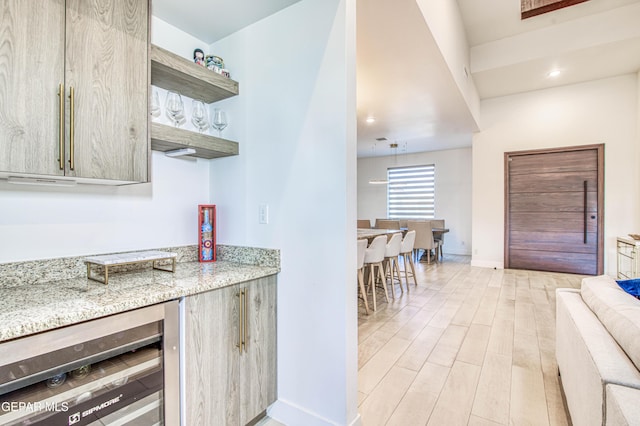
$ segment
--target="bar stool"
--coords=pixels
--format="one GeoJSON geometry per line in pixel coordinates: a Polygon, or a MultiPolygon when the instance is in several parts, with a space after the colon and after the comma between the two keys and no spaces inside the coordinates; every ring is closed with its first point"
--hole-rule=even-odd
{"type": "Polygon", "coordinates": [[[375,285],[376,277],[376,266],[378,275],[382,283],[385,294],[385,299],[389,302],[385,278],[383,272],[383,262],[385,255],[387,236],[382,235],[373,239],[373,240],[365,252],[364,264],[370,266],[369,282],[366,290],[372,289],[373,299],[373,311],[377,310],[375,285]]]}
{"type": "Polygon", "coordinates": [[[403,258],[405,278],[407,289],[409,291],[409,276],[413,277],[415,286],[417,286],[417,281],[415,273],[415,268],[413,260],[413,252],[416,234],[415,230],[407,232],[402,241],[400,250],[400,254],[403,258]],[[411,269],[410,274],[408,270],[409,265],[411,269]]]}
{"type": "MultiPolygon", "coordinates": [[[[402,285],[398,263],[398,257],[400,253],[402,238],[402,233],[394,233],[386,246],[384,260],[388,268],[387,271],[389,272],[392,298],[395,298],[395,291],[394,282],[396,273],[402,294],[404,291],[402,285]]],[[[386,271],[385,276],[386,278],[386,271]]]]}
{"type": "Polygon", "coordinates": [[[367,246],[367,239],[357,240],[357,274],[359,286],[359,292],[363,299],[365,308],[366,314],[369,315],[369,311],[368,302],[364,285],[364,264],[365,254],[367,246]]]}

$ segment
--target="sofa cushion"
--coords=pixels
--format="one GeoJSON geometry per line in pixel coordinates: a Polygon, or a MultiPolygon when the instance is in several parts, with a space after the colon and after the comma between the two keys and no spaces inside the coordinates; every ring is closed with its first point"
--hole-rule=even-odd
{"type": "Polygon", "coordinates": [[[581,294],[584,301],[594,313],[637,368],[640,369],[640,301],[627,293],[609,276],[600,276],[582,279],[581,294]]]}

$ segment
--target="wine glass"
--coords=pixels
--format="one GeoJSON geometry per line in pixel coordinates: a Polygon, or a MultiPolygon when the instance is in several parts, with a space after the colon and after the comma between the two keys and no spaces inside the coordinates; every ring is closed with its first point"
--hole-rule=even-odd
{"type": "Polygon", "coordinates": [[[176,127],[184,122],[184,105],[180,94],[170,91],[167,94],[166,102],[165,104],[166,114],[174,124],[176,127]]]}
{"type": "Polygon", "coordinates": [[[226,128],[228,123],[226,113],[220,109],[216,108],[214,111],[214,114],[212,122],[212,126],[217,129],[219,133],[219,137],[221,137],[221,131],[226,128]]]}
{"type": "Polygon", "coordinates": [[[155,90],[153,90],[151,100],[150,113],[152,117],[156,118],[160,116],[161,114],[161,110],[158,92],[155,90]]]}
{"type": "Polygon", "coordinates": [[[200,133],[209,128],[208,116],[206,108],[203,102],[199,100],[193,100],[192,107],[192,122],[198,129],[200,133]]]}

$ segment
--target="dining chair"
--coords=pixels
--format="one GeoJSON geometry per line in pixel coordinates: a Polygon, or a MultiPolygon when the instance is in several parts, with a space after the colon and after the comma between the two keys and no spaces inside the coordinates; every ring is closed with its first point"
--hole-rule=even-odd
{"type": "MultiPolygon", "coordinates": [[[[439,247],[440,257],[443,261],[443,251],[444,237],[444,233],[438,233],[434,232],[434,240],[439,241],[439,247]]],[[[433,219],[435,220],[431,220],[432,226],[434,228],[445,228],[445,221],[440,219],[433,219]]]]}
{"type": "Polygon", "coordinates": [[[358,219],[357,222],[357,228],[368,229],[372,228],[371,227],[371,223],[370,220],[366,219],[367,220],[362,220],[358,219]]]}
{"type": "Polygon", "coordinates": [[[376,229],[385,229],[398,230],[400,229],[400,225],[399,220],[381,219],[376,219],[375,226],[376,229]]]}
{"type": "Polygon", "coordinates": [[[409,292],[409,276],[413,277],[414,283],[417,287],[417,281],[415,272],[415,268],[413,260],[413,253],[416,235],[416,230],[411,230],[406,233],[402,241],[400,250],[400,254],[403,258],[404,269],[406,286],[409,292]],[[409,267],[411,268],[411,272],[408,272],[409,267]]]}
{"type": "Polygon", "coordinates": [[[398,259],[400,252],[402,240],[402,233],[394,233],[386,245],[384,258],[384,262],[387,266],[387,270],[385,272],[385,277],[389,273],[392,298],[395,298],[395,290],[394,281],[396,278],[396,274],[400,287],[401,293],[403,293],[402,282],[400,276],[400,272],[398,263],[398,259]]]}
{"type": "Polygon", "coordinates": [[[359,292],[363,299],[366,314],[369,315],[369,310],[367,296],[364,285],[364,264],[365,254],[367,246],[367,239],[357,240],[357,275],[359,287],[359,292]]]}
{"type": "Polygon", "coordinates": [[[375,282],[379,277],[382,284],[387,302],[389,301],[386,283],[386,280],[383,273],[383,264],[387,242],[387,238],[384,234],[374,239],[365,251],[364,265],[370,267],[368,283],[366,290],[366,294],[371,288],[373,296],[373,311],[376,311],[377,307],[375,282]],[[376,267],[377,269],[377,278],[376,276],[376,267]]]}
{"type": "Polygon", "coordinates": [[[431,221],[427,220],[428,221],[408,221],[408,231],[415,230],[416,232],[416,236],[414,245],[414,249],[416,250],[418,256],[421,249],[425,251],[427,255],[427,263],[431,263],[431,250],[434,250],[436,263],[438,259],[437,249],[438,251],[438,243],[434,241],[431,221]]]}

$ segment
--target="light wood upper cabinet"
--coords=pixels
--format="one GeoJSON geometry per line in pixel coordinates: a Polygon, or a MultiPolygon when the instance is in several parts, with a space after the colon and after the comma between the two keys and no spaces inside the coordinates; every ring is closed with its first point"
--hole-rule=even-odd
{"type": "Polygon", "coordinates": [[[244,425],[259,416],[276,398],[276,275],[233,286],[191,296],[185,298],[185,325],[185,406],[186,423],[190,425],[244,425]],[[239,342],[245,342],[240,349],[239,342]]]}
{"type": "Polygon", "coordinates": [[[146,0],[67,0],[67,28],[66,73],[67,97],[71,88],[75,91],[74,109],[67,117],[69,140],[71,128],[69,121],[74,113],[75,146],[68,151],[75,156],[74,170],[67,170],[70,176],[138,182],[146,182],[149,145],[148,138],[148,4],[146,0]]]}
{"type": "Polygon", "coordinates": [[[9,35],[10,42],[0,44],[0,63],[7,61],[10,67],[0,67],[0,153],[0,172],[3,176],[16,175],[41,175],[100,180],[104,183],[146,182],[148,178],[149,137],[147,108],[149,73],[148,57],[149,25],[149,5],[147,0],[0,0],[0,33],[9,35]],[[63,99],[58,95],[63,88],[63,99]]]}
{"type": "Polygon", "coordinates": [[[30,173],[62,176],[64,172],[59,168],[59,133],[60,113],[58,92],[60,84],[64,82],[64,60],[65,38],[64,32],[65,0],[0,0],[0,172],[30,173]]]}

